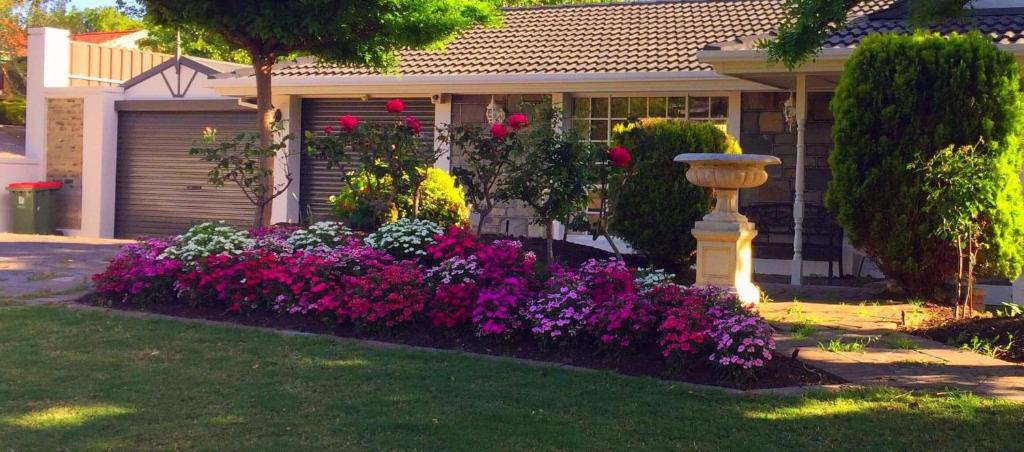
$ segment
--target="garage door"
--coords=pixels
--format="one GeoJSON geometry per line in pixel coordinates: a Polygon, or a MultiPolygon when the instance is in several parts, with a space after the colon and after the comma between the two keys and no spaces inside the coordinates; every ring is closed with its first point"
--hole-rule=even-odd
{"type": "MultiPolygon", "coordinates": [[[[325,126],[331,126],[337,129],[338,116],[347,115],[357,116],[361,121],[395,121],[396,115],[387,113],[384,100],[304,99],[302,115],[302,129],[321,133],[325,126]]],[[[328,170],[325,161],[315,159],[303,151],[301,163],[300,194],[300,204],[303,216],[318,220],[327,218],[329,214],[328,197],[338,193],[342,186],[340,170],[336,168],[328,170]]],[[[433,146],[434,134],[434,106],[429,99],[411,99],[403,98],[407,108],[401,117],[410,116],[416,117],[422,124],[421,142],[423,146],[433,146]]]]}
{"type": "Polygon", "coordinates": [[[226,183],[224,187],[213,186],[207,182],[207,174],[211,166],[188,152],[194,140],[199,138],[204,127],[215,127],[220,137],[234,137],[237,133],[256,130],[257,115],[250,111],[221,112],[217,111],[187,112],[119,111],[115,234],[119,237],[177,234],[200,222],[222,220],[237,227],[251,227],[255,209],[238,187],[226,183]]]}

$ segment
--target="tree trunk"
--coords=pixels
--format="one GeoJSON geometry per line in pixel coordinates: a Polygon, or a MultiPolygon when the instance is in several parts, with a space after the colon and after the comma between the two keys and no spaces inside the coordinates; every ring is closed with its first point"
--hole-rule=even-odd
{"type": "MultiPolygon", "coordinates": [[[[276,57],[272,55],[252,55],[256,81],[257,95],[257,111],[259,119],[260,145],[263,149],[271,146],[273,142],[273,125],[275,117],[275,113],[272,101],[272,92],[271,73],[276,57]]],[[[266,207],[270,204],[265,202],[266,196],[273,191],[273,181],[271,176],[263,176],[264,191],[256,207],[254,222],[254,227],[258,228],[270,223],[270,210],[266,207]]],[[[260,160],[260,171],[272,171],[274,162],[273,157],[267,157],[260,160]]]]}

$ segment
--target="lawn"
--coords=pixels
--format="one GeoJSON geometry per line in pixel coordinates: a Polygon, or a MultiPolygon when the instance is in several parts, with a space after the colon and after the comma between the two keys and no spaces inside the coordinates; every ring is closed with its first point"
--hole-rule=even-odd
{"type": "Polygon", "coordinates": [[[257,331],[162,320],[143,320],[116,314],[77,311],[62,307],[0,307],[0,446],[1,450],[116,449],[324,449],[526,450],[549,449],[713,449],[928,449],[940,444],[949,449],[1008,450],[1024,443],[1024,407],[962,394],[923,396],[887,389],[789,397],[729,395],[718,391],[699,392],[687,387],[645,378],[630,378],[602,372],[574,372],[454,354],[366,347],[325,337],[291,337],[257,331]]]}

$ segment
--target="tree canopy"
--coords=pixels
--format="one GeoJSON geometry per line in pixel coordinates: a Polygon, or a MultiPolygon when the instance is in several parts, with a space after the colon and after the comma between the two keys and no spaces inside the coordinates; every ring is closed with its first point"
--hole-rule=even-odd
{"type": "MultiPolygon", "coordinates": [[[[784,4],[785,14],[775,39],[765,43],[764,47],[768,52],[769,60],[782,63],[791,69],[814,57],[820,49],[823,42],[829,35],[845,26],[850,12],[864,0],[786,0],[784,4]]],[[[906,4],[911,24],[920,25],[939,20],[957,17],[963,13],[964,7],[971,4],[976,0],[908,0],[906,4]]]]}
{"type": "MultiPolygon", "coordinates": [[[[273,145],[274,107],[271,103],[272,95],[271,73],[274,64],[283,58],[294,55],[311,55],[328,64],[366,67],[385,71],[394,69],[396,61],[395,52],[402,49],[440,49],[460,32],[478,24],[495,25],[499,23],[498,0],[492,0],[247,0],[141,0],[146,19],[156,25],[170,28],[191,27],[199,32],[221,38],[233,48],[246,52],[251,60],[255,76],[261,147],[267,148],[273,145]]],[[[268,213],[258,203],[257,216],[269,220],[268,213]]],[[[265,171],[264,184],[273,184],[269,171],[265,171]]],[[[273,160],[267,159],[260,163],[265,168],[272,166],[273,160]]]]}

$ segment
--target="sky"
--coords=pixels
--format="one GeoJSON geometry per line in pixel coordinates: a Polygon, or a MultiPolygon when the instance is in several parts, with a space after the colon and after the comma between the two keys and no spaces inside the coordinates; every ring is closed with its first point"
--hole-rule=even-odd
{"type": "Polygon", "coordinates": [[[72,0],[68,3],[78,9],[91,8],[101,6],[116,6],[116,0],[72,0]]]}

